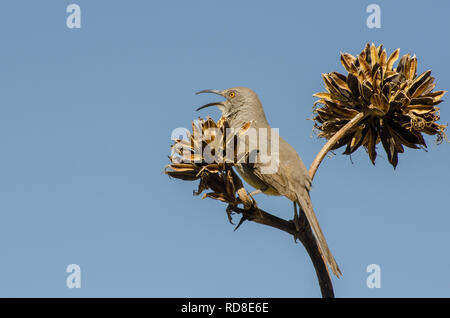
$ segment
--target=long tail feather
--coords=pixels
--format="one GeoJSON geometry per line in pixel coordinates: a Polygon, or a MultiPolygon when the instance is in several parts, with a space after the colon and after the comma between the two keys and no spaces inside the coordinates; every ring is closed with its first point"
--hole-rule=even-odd
{"type": "Polygon", "coordinates": [[[329,248],[323,233],[321,229],[316,216],[314,212],[310,198],[308,193],[305,189],[304,193],[296,195],[299,205],[304,212],[312,228],[314,234],[317,240],[320,251],[325,260],[329,265],[335,275],[339,278],[342,274],[329,248]]]}

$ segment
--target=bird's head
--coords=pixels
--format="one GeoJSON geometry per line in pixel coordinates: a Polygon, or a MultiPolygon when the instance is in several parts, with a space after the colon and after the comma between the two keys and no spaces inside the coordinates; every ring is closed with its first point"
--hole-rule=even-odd
{"type": "Polygon", "coordinates": [[[211,93],[219,95],[225,98],[225,101],[215,102],[209,103],[200,107],[196,109],[197,111],[210,106],[217,106],[221,111],[223,116],[227,118],[230,114],[235,114],[244,109],[247,108],[260,105],[259,99],[255,92],[249,88],[243,87],[234,87],[229,89],[221,90],[211,90],[211,89],[199,91],[195,94],[207,93],[211,93]]]}

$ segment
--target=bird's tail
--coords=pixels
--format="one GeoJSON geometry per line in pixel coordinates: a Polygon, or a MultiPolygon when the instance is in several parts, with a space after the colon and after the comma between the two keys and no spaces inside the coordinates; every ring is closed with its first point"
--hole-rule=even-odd
{"type": "Polygon", "coordinates": [[[309,195],[309,193],[305,191],[302,195],[296,195],[298,203],[304,212],[311,226],[317,241],[319,249],[324,259],[329,265],[335,275],[339,278],[342,274],[329,248],[323,233],[321,229],[314,211],[312,205],[309,195]]]}

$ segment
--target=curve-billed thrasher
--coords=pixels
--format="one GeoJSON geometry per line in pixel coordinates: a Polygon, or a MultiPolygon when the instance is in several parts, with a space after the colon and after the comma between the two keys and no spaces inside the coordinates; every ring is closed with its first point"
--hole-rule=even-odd
{"type": "MultiPolygon", "coordinates": [[[[311,179],[307,170],[301,159],[293,147],[288,144],[283,138],[279,137],[279,153],[278,170],[273,173],[264,173],[260,163],[237,165],[236,169],[243,179],[258,191],[271,195],[282,195],[294,202],[294,220],[298,220],[296,205],[297,203],[304,212],[312,228],[318,243],[319,248],[323,257],[330,266],[334,274],[338,277],[342,274],[334,258],[329,249],[313,209],[309,194],[311,183],[311,179]]],[[[222,112],[223,117],[225,117],[232,128],[240,128],[244,123],[252,122],[252,127],[258,131],[261,128],[265,128],[269,131],[271,127],[267,121],[261,102],[255,92],[248,88],[244,87],[236,87],[223,90],[203,90],[197,93],[213,93],[224,97],[226,100],[222,102],[216,102],[210,103],[198,108],[197,110],[211,106],[217,106],[222,112]]],[[[266,143],[270,144],[270,140],[266,143]]]]}

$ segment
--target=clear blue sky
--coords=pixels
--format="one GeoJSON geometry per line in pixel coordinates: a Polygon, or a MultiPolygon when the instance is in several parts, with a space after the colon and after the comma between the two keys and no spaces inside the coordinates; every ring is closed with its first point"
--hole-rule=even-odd
{"type": "MultiPolygon", "coordinates": [[[[249,86],[259,94],[270,122],[298,151],[308,167],[324,142],[312,135],[312,93],[324,90],[320,73],[343,70],[338,58],[341,51],[358,54],[366,42],[383,43],[389,52],[400,46],[402,53],[417,54],[420,72],[431,68],[440,89],[450,90],[449,1],[376,1],[381,7],[382,29],[367,29],[366,24],[368,1],[100,1],[80,0],[82,27],[78,30],[66,28],[66,8],[72,1],[0,1],[0,256],[0,296],[80,297],[100,296],[175,297],[320,297],[314,269],[303,247],[283,232],[246,222],[236,233],[227,221],[224,203],[192,196],[196,184],[168,178],[162,172],[168,161],[171,130],[177,127],[187,127],[199,115],[193,109],[212,100],[210,96],[194,96],[199,89],[249,86]],[[74,263],[81,266],[81,289],[66,288],[66,265],[74,263]]],[[[381,150],[374,167],[362,148],[351,159],[337,151],[336,156],[326,159],[317,173],[311,195],[322,227],[344,276],[334,280],[336,296],[375,297],[449,296],[450,242],[449,143],[435,147],[434,138],[427,138],[429,151],[409,150],[401,156],[395,172],[381,150]],[[381,289],[366,288],[366,267],[372,263],[381,265],[381,289]]],[[[284,218],[292,218],[292,204],[286,199],[260,196],[258,205],[284,218]]],[[[450,102],[441,103],[442,123],[450,122],[450,102]]],[[[218,110],[210,109],[199,114],[219,118],[218,110]]]]}

